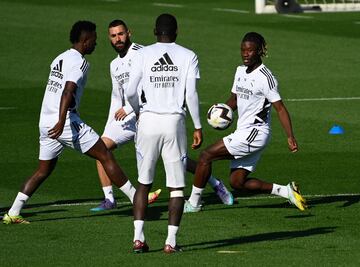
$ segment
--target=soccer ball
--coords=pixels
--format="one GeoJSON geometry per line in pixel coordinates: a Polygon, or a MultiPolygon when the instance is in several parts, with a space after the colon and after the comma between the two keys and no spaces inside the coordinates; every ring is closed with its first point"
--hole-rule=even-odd
{"type": "Polygon", "coordinates": [[[231,124],[233,120],[233,112],[231,108],[227,105],[223,103],[217,103],[210,107],[210,108],[207,113],[207,120],[210,126],[211,126],[216,129],[220,130],[224,130],[228,128],[231,124]]]}

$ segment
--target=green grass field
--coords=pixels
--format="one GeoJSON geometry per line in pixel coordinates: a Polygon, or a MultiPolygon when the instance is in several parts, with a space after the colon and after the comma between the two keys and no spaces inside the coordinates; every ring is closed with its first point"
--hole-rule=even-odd
{"type": "MultiPolygon", "coordinates": [[[[98,27],[98,44],[95,53],[88,57],[92,67],[81,106],[81,117],[101,135],[106,119],[110,101],[111,85],[109,74],[109,62],[116,56],[107,39],[107,25],[112,19],[121,18],[128,22],[133,34],[132,41],[147,45],[155,41],[152,31],[155,19],[161,13],[168,12],[176,15],[179,25],[178,43],[194,50],[199,56],[201,71],[199,90],[205,139],[203,148],[235,129],[222,132],[210,129],[205,120],[205,112],[212,103],[225,101],[229,94],[236,66],[241,64],[239,47],[242,36],[249,31],[257,31],[263,34],[268,43],[269,55],[264,62],[278,78],[283,99],[291,115],[300,150],[295,154],[288,153],[285,136],[274,113],[273,120],[273,137],[253,176],[286,185],[290,180],[297,180],[310,205],[310,210],[302,213],[279,198],[273,198],[265,195],[248,197],[236,194],[239,203],[232,206],[223,206],[209,188],[204,195],[205,207],[203,212],[184,215],[178,237],[185,253],[165,256],[162,251],[167,229],[167,192],[164,186],[164,172],[160,161],[154,187],[164,189],[159,201],[149,208],[145,231],[151,252],[143,255],[135,255],[131,252],[133,233],[132,208],[120,191],[115,192],[120,205],[117,210],[96,214],[89,212],[102,198],[94,161],[71,150],[67,150],[63,153],[53,174],[32,197],[23,213],[31,225],[0,225],[0,256],[2,266],[167,266],[360,266],[360,204],[359,174],[360,168],[360,101],[359,84],[360,62],[358,50],[360,46],[360,13],[309,13],[296,16],[272,15],[255,15],[253,0],[195,1],[184,0],[155,2],[150,1],[110,0],[0,0],[0,7],[0,143],[0,210],[2,214],[8,210],[22,183],[36,169],[38,153],[38,121],[41,102],[51,61],[58,54],[69,47],[68,33],[75,20],[84,19],[95,21],[98,27]],[[346,132],[342,135],[329,135],[328,131],[335,124],[341,125],[346,132]],[[232,9],[250,11],[246,13],[228,11],[232,9]]],[[[133,144],[129,144],[114,152],[120,164],[135,183],[136,179],[136,165],[133,144]]],[[[214,163],[214,174],[228,183],[228,161],[214,163]]],[[[188,175],[187,197],[191,191],[192,175],[188,175]]],[[[189,151],[190,156],[197,158],[199,151],[189,151]]],[[[188,117],[189,137],[192,131],[191,121],[188,117]]]]}

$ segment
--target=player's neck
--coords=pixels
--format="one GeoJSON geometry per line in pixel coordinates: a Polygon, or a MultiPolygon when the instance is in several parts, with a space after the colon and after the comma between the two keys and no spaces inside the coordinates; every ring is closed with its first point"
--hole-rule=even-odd
{"type": "Polygon", "coordinates": [[[172,43],[176,41],[176,35],[157,35],[157,42],[164,43],[172,43]]]}
{"type": "Polygon", "coordinates": [[[253,64],[254,65],[249,65],[246,70],[246,73],[250,73],[260,66],[262,63],[262,61],[260,61],[253,64]]]}

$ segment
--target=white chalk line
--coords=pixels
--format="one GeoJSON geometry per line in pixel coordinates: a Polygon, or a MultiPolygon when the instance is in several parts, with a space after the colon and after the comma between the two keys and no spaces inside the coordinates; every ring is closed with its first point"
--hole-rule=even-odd
{"type": "Polygon", "coordinates": [[[181,8],[185,6],[178,4],[162,3],[153,3],[154,6],[170,7],[181,8]]]}
{"type": "Polygon", "coordinates": [[[228,12],[233,13],[241,13],[246,14],[250,12],[247,10],[231,9],[225,8],[213,8],[214,11],[228,12]]]}
{"type": "MultiPolygon", "coordinates": [[[[338,194],[319,194],[307,195],[303,195],[304,197],[309,199],[313,198],[326,197],[339,197],[343,196],[347,197],[356,196],[360,196],[360,193],[342,193],[338,194]]],[[[72,203],[52,204],[48,205],[48,206],[52,207],[56,207],[77,206],[90,206],[97,205],[100,203],[98,202],[83,202],[79,203],[72,203]]],[[[237,198],[241,203],[241,200],[255,200],[276,199],[282,199],[282,197],[270,195],[271,196],[261,196],[245,197],[241,197],[237,198]]],[[[127,201],[129,202],[123,201],[125,202],[117,202],[117,204],[122,205],[131,205],[131,202],[127,201]]]]}

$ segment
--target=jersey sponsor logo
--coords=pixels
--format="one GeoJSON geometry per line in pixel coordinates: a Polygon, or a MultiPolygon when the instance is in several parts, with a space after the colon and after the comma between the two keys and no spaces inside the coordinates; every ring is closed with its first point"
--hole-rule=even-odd
{"type": "Polygon", "coordinates": [[[62,71],[63,60],[61,59],[53,68],[50,75],[57,78],[62,79],[63,79],[63,74],[61,73],[62,71]]]}
{"type": "Polygon", "coordinates": [[[60,72],[62,72],[63,59],[62,61],[62,59],[58,61],[60,62],[59,63],[55,65],[56,66],[52,69],[60,72]]]}
{"type": "Polygon", "coordinates": [[[158,59],[158,60],[151,69],[152,72],[163,71],[178,71],[178,67],[177,66],[176,67],[167,52],[162,57],[158,59]]]}

